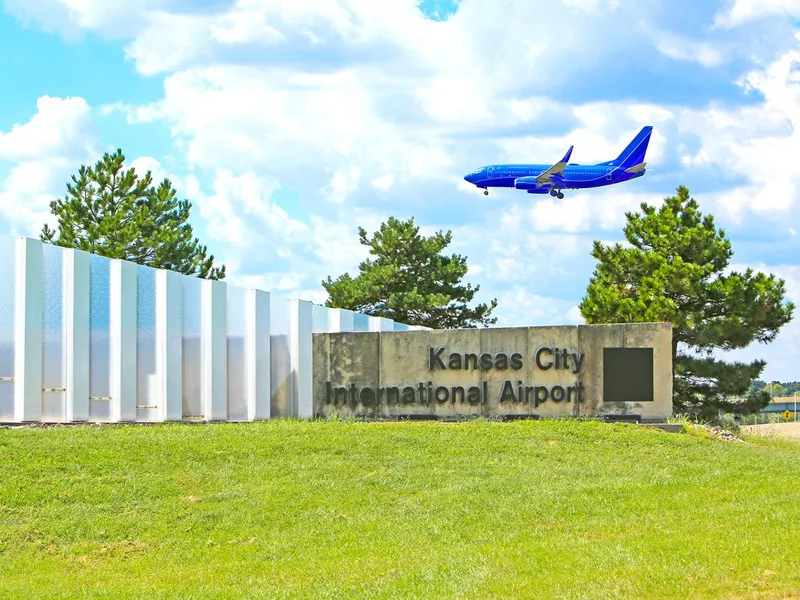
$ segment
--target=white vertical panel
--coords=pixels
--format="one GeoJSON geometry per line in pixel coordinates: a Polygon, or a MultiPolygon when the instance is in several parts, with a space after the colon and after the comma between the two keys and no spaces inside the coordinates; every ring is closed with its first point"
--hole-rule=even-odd
{"type": "Polygon", "coordinates": [[[268,292],[257,290],[249,290],[246,299],[246,375],[247,420],[261,420],[270,418],[271,391],[270,372],[271,365],[270,348],[271,343],[270,332],[270,296],[268,292]]]}
{"type": "Polygon", "coordinates": [[[42,318],[43,301],[42,292],[43,262],[41,241],[28,238],[18,238],[16,246],[15,312],[14,418],[16,422],[33,421],[40,421],[42,414],[42,389],[43,341],[42,318]]]}
{"type": "Polygon", "coordinates": [[[381,317],[368,316],[369,327],[369,331],[394,331],[393,320],[381,317]]]}
{"type": "Polygon", "coordinates": [[[159,419],[163,421],[182,420],[183,412],[182,402],[183,392],[182,321],[182,296],[183,288],[180,273],[158,269],[156,273],[156,373],[159,402],[159,419]]]}
{"type": "Polygon", "coordinates": [[[137,264],[131,262],[113,258],[110,262],[110,380],[110,422],[136,421],[137,408],[137,264]]]}
{"type": "Polygon", "coordinates": [[[331,310],[331,332],[351,332],[355,331],[355,327],[354,312],[347,309],[336,308],[331,310]]]}
{"type": "Polygon", "coordinates": [[[290,357],[294,383],[293,390],[293,406],[297,408],[294,416],[304,419],[312,418],[313,414],[313,337],[312,302],[294,299],[291,305],[290,357]]]}
{"type": "Polygon", "coordinates": [[[66,415],[67,421],[89,421],[90,402],[90,253],[74,249],[65,249],[63,267],[63,298],[65,329],[65,361],[66,415]]]}
{"type": "Polygon", "coordinates": [[[227,291],[225,282],[215,280],[202,280],[202,351],[201,365],[203,409],[205,420],[227,420],[228,413],[227,408],[227,291]]]}

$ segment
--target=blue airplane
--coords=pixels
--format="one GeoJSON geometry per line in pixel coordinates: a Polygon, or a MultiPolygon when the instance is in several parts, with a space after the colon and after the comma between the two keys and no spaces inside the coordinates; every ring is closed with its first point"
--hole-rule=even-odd
{"type": "Polygon", "coordinates": [[[542,194],[547,193],[560,199],[564,198],[563,189],[583,189],[601,187],[621,183],[643,176],[646,171],[645,156],[652,132],[652,126],[644,126],[615,160],[591,165],[584,165],[569,162],[574,146],[571,146],[563,158],[554,165],[540,164],[522,164],[490,165],[477,169],[464,177],[466,181],[483,190],[487,196],[489,187],[512,188],[526,191],[532,194],[542,194]]]}

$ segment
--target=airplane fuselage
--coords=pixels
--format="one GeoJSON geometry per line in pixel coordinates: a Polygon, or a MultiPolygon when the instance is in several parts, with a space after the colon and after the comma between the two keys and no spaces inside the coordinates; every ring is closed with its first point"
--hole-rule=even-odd
{"type": "Polygon", "coordinates": [[[531,193],[548,193],[553,189],[578,189],[602,187],[623,182],[643,176],[646,169],[632,173],[626,172],[623,168],[612,166],[570,164],[565,167],[562,173],[558,184],[550,183],[536,186],[535,182],[517,181],[523,178],[536,178],[546,171],[552,165],[542,164],[507,164],[505,165],[493,165],[481,168],[470,174],[468,181],[479,188],[486,189],[490,187],[523,189],[531,193]]]}
{"type": "Polygon", "coordinates": [[[488,188],[514,188],[534,194],[548,193],[563,199],[563,189],[585,189],[601,187],[625,182],[643,176],[646,171],[645,155],[652,132],[652,126],[644,126],[616,158],[612,160],[590,165],[569,162],[574,147],[572,145],[562,159],[554,164],[506,164],[490,165],[479,168],[464,177],[466,181],[484,190],[484,194],[488,194],[488,188]]]}

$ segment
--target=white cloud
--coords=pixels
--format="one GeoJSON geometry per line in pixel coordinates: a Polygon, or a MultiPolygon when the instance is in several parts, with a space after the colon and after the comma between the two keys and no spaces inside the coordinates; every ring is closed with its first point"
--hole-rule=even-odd
{"type": "Polygon", "coordinates": [[[394,182],[394,176],[390,174],[383,176],[374,178],[372,181],[372,185],[378,189],[384,191],[390,189],[394,182]]]}
{"type": "Polygon", "coordinates": [[[63,186],[67,178],[59,179],[56,173],[65,171],[64,164],[53,161],[22,162],[14,166],[0,185],[0,217],[5,221],[8,232],[17,235],[35,236],[46,222],[52,229],[57,221],[49,214],[49,203],[58,197],[57,191],[59,184],[63,186]]]}
{"type": "Polygon", "coordinates": [[[227,281],[234,285],[264,289],[282,295],[301,298],[321,303],[327,298],[319,283],[329,274],[335,278],[349,268],[354,275],[359,262],[366,257],[367,251],[358,241],[357,223],[371,231],[378,228],[380,220],[374,216],[351,212],[351,219],[332,221],[311,214],[308,224],[291,217],[272,197],[280,186],[274,181],[265,179],[252,172],[236,175],[228,170],[218,170],[215,175],[211,193],[207,195],[194,177],[176,183],[193,201],[205,226],[205,237],[219,262],[226,264],[228,271],[227,281]]]}
{"type": "Polygon", "coordinates": [[[94,160],[98,149],[97,137],[91,120],[90,107],[83,98],[61,98],[42,96],[36,102],[37,111],[27,122],[13,125],[9,131],[0,133],[0,161],[10,162],[11,166],[6,176],[0,183],[0,224],[5,220],[6,228],[12,233],[36,237],[43,224],[55,225],[54,217],[49,213],[49,203],[65,194],[70,175],[76,173],[81,163],[94,160]]]}
{"type": "Polygon", "coordinates": [[[341,204],[346,200],[348,196],[358,188],[361,175],[361,169],[356,165],[352,165],[347,169],[338,169],[334,172],[329,184],[320,190],[321,194],[328,198],[333,202],[337,204],[341,204]]]}
{"type": "Polygon", "coordinates": [[[357,178],[351,164],[368,165],[370,173],[385,176],[393,171],[402,176],[436,176],[449,161],[445,154],[428,140],[405,137],[397,125],[381,119],[371,95],[355,72],[345,71],[333,74],[306,74],[271,68],[211,67],[178,73],[165,81],[166,98],[149,111],[148,119],[162,118],[172,123],[175,134],[187,142],[189,160],[198,166],[213,167],[221,156],[244,169],[259,168],[274,172],[311,167],[315,174],[340,168],[345,181],[357,178]]]}
{"type": "Polygon", "coordinates": [[[783,221],[790,214],[800,217],[798,187],[800,183],[800,163],[796,159],[796,150],[800,145],[800,71],[800,46],[787,51],[763,69],[753,70],[744,75],[739,82],[745,90],[758,92],[764,96],[764,102],[738,108],[728,109],[714,106],[699,110],[685,110],[679,113],[676,119],[680,132],[697,136],[702,142],[701,148],[693,155],[686,154],[682,159],[687,166],[717,165],[729,174],[740,175],[750,181],[747,186],[721,193],[717,201],[720,210],[728,212],[737,220],[741,220],[743,211],[750,210],[765,217],[783,221]]]}
{"type": "Polygon", "coordinates": [[[692,40],[688,40],[679,36],[665,34],[658,37],[656,41],[656,45],[658,50],[665,55],[677,60],[697,62],[706,67],[715,67],[720,65],[725,61],[725,57],[720,49],[708,43],[700,42],[696,42],[692,40]]]}
{"type": "Polygon", "coordinates": [[[161,182],[165,178],[171,178],[175,175],[168,175],[161,163],[155,158],[146,156],[142,156],[130,161],[129,160],[128,168],[133,168],[138,176],[142,177],[149,171],[151,174],[154,186],[161,182]]]}
{"type": "Polygon", "coordinates": [[[74,155],[91,149],[91,125],[90,107],[83,98],[72,97],[63,99],[47,96],[41,96],[36,103],[37,112],[27,123],[14,125],[9,132],[0,132],[0,160],[18,161],[65,155],[74,155]]]}
{"type": "Polygon", "coordinates": [[[369,249],[359,243],[357,226],[363,226],[370,235],[380,227],[380,220],[377,216],[353,215],[352,219],[335,221],[316,216],[311,216],[311,224],[312,236],[315,241],[314,258],[321,268],[319,272],[315,274],[315,282],[330,274],[333,279],[349,270],[351,275],[356,276],[358,264],[368,257],[369,249]]]}
{"type": "Polygon", "coordinates": [[[728,0],[728,7],[717,14],[714,23],[715,27],[729,28],[741,25],[762,17],[775,15],[800,16],[800,0],[728,0]]]}
{"type": "Polygon", "coordinates": [[[486,102],[487,93],[481,80],[464,75],[438,75],[429,82],[422,85],[416,90],[415,95],[422,105],[425,111],[430,117],[439,122],[462,123],[472,121],[483,121],[492,119],[493,115],[486,102]]]}
{"type": "MultiPolygon", "coordinates": [[[[293,292],[295,295],[303,283],[303,276],[299,273],[270,273],[259,275],[246,275],[236,276],[227,279],[234,281],[239,285],[246,288],[268,290],[279,295],[286,292],[293,292]]],[[[315,300],[315,298],[310,298],[307,293],[302,293],[303,299],[310,300],[315,300]]]]}
{"type": "Polygon", "coordinates": [[[524,287],[518,285],[502,292],[498,296],[498,311],[501,306],[503,310],[492,316],[498,316],[498,325],[507,326],[546,325],[566,325],[581,324],[585,321],[580,315],[579,309],[574,302],[535,293],[524,287]]]}
{"type": "MultiPolygon", "coordinates": [[[[638,209],[641,203],[660,204],[662,198],[653,195],[600,189],[592,192],[567,191],[564,199],[559,200],[547,195],[527,195],[530,200],[526,208],[522,208],[516,203],[501,212],[501,222],[508,227],[518,227],[531,234],[540,233],[576,233],[599,229],[619,232],[624,224],[626,211],[638,209]]],[[[508,192],[513,195],[519,192],[508,192]]]]}
{"type": "Polygon", "coordinates": [[[137,0],[136,4],[122,0],[5,0],[4,7],[10,14],[17,17],[24,23],[37,22],[47,31],[58,31],[71,41],[76,41],[87,31],[94,31],[105,37],[123,37],[135,35],[146,27],[151,14],[180,7],[181,0],[137,0]]]}
{"type": "Polygon", "coordinates": [[[221,169],[216,174],[211,195],[204,194],[196,180],[192,178],[187,182],[187,189],[206,224],[209,237],[221,244],[242,253],[251,252],[255,249],[263,250],[269,246],[274,246],[272,251],[284,258],[292,255],[288,246],[276,242],[301,242],[308,230],[306,225],[289,217],[284,209],[269,200],[278,187],[276,182],[262,179],[250,171],[237,176],[227,169],[221,169]]]}

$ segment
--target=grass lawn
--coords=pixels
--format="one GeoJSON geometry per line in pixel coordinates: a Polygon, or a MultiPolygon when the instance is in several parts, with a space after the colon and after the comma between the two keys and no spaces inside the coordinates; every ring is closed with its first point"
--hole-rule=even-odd
{"type": "Polygon", "coordinates": [[[0,430],[0,597],[7,598],[370,598],[800,598],[800,443],[759,437],[742,444],[622,425],[582,422],[366,423],[275,421],[249,424],[122,426],[0,430]]]}

